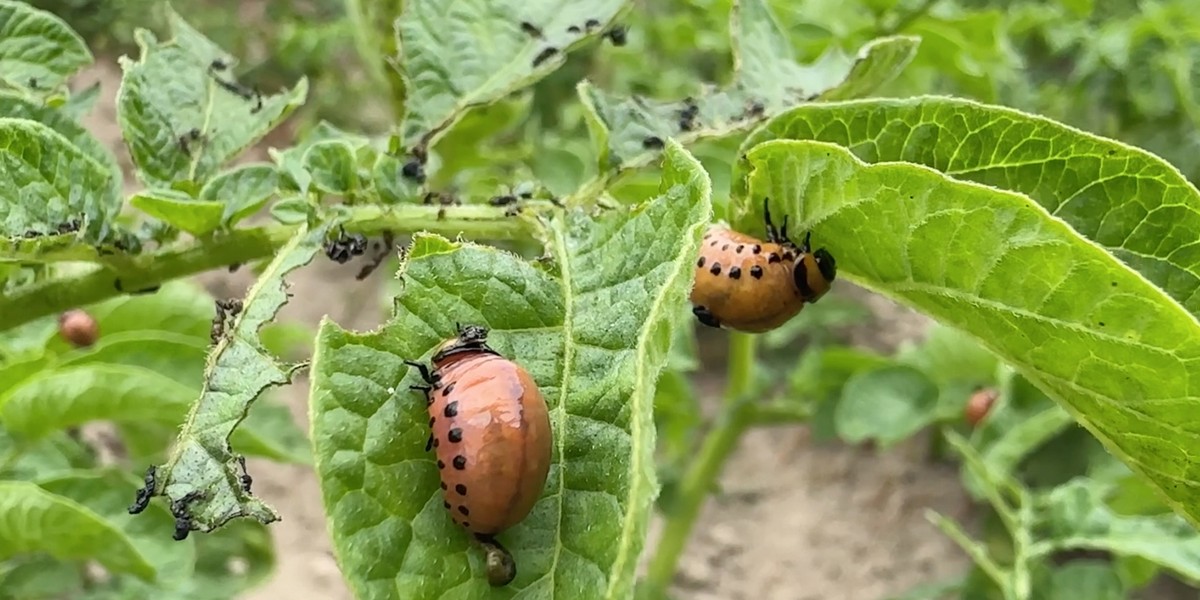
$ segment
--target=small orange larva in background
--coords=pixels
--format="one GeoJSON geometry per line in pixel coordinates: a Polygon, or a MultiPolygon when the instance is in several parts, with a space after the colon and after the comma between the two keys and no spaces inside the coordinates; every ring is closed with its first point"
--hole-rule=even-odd
{"type": "Polygon", "coordinates": [[[59,335],[70,344],[76,347],[87,347],[93,345],[98,338],[99,334],[98,324],[94,317],[82,309],[74,309],[62,313],[59,318],[59,335]]]}
{"type": "Polygon", "coordinates": [[[546,402],[531,375],[520,365],[500,355],[486,344],[488,329],[478,325],[459,326],[457,336],[442,343],[431,358],[432,368],[410,360],[404,362],[418,369],[426,385],[412,386],[426,395],[431,431],[426,450],[435,450],[445,508],[450,512],[452,520],[474,535],[487,551],[488,582],[497,587],[509,584],[517,573],[511,555],[493,536],[519,523],[529,514],[545,486],[551,460],[552,432],[546,402]]]}
{"type": "Polygon", "coordinates": [[[814,303],[827,293],[836,277],[836,263],[834,257],[823,248],[811,251],[809,233],[802,245],[797,246],[787,238],[787,216],[778,232],[771,221],[768,200],[764,198],[764,215],[768,237],[766,241],[734,231],[723,225],[712,225],[704,235],[695,269],[695,280],[690,299],[695,315],[702,324],[750,333],[761,333],[775,329],[795,316],[809,303],[814,303]]]}
{"type": "Polygon", "coordinates": [[[966,404],[964,410],[964,417],[969,424],[973,427],[977,427],[984,420],[999,397],[999,392],[993,388],[983,388],[976,391],[971,395],[966,404]]]}

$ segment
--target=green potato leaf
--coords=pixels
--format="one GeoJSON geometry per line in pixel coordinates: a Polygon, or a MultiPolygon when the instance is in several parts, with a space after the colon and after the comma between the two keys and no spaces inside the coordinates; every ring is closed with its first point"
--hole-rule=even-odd
{"type": "Polygon", "coordinates": [[[298,365],[282,364],[264,348],[258,338],[259,329],[274,318],[289,296],[284,276],[307,264],[323,246],[330,228],[336,225],[337,219],[331,219],[315,230],[302,227],[276,255],[241,301],[241,309],[224,320],[223,332],[209,354],[204,386],[186,419],[166,463],[157,467],[157,476],[151,491],[181,505],[190,517],[192,529],[208,533],[235,518],[248,517],[265,524],[279,520],[275,511],[250,493],[242,484],[243,472],[230,441],[236,442],[239,429],[256,400],[266,389],[289,383],[298,365]]]}
{"type": "Polygon", "coordinates": [[[580,600],[630,597],[655,494],[653,406],[659,370],[665,365],[674,328],[688,325],[681,310],[691,286],[699,240],[711,217],[710,184],[698,162],[673,142],[665,153],[660,197],[642,206],[595,220],[577,211],[551,222],[554,274],[502,251],[425,234],[416,236],[403,271],[405,285],[392,320],[376,333],[346,332],[327,320],[321,326],[313,361],[312,429],[317,469],[339,563],[359,599],[509,598],[513,596],[580,600]],[[425,450],[428,416],[423,398],[408,388],[419,378],[402,360],[419,360],[455,331],[456,321],[490,327],[489,345],[531,371],[548,403],[554,435],[552,467],[540,500],[524,521],[498,537],[516,558],[517,578],[506,588],[491,588],[485,580],[483,556],[443,508],[434,458],[425,450]]]}
{"type": "Polygon", "coordinates": [[[156,573],[150,557],[141,552],[127,534],[100,515],[83,505],[66,497],[52,493],[34,483],[25,481],[0,481],[0,559],[7,559],[17,555],[44,552],[60,560],[82,560],[95,559],[112,572],[128,573],[147,580],[153,580],[156,573]]]}
{"type": "Polygon", "coordinates": [[[310,146],[304,154],[302,160],[303,167],[312,176],[312,185],[323,192],[336,195],[347,195],[358,187],[354,150],[349,144],[340,140],[319,141],[310,146]]]}
{"type": "Polygon", "coordinates": [[[83,228],[92,240],[100,240],[121,206],[120,197],[114,193],[112,171],[50,126],[29,119],[0,117],[0,171],[6,174],[0,181],[0,236],[19,239],[0,240],[0,255],[22,252],[27,245],[53,242],[54,238],[73,238],[72,225],[83,228]]]}
{"type": "Polygon", "coordinates": [[[478,0],[450,3],[439,0],[410,0],[403,3],[403,12],[396,21],[399,68],[406,92],[404,117],[401,128],[406,145],[428,147],[471,108],[492,103],[533,84],[561,66],[567,53],[598,37],[629,4],[629,0],[542,0],[534,3],[515,0],[492,1],[478,0]],[[521,22],[531,24],[537,31],[523,31],[521,22]],[[597,26],[586,27],[588,20],[596,20],[597,26]]]}
{"type": "MultiPolygon", "coordinates": [[[[1149,152],[1068,127],[1052,120],[1011,109],[944,97],[924,97],[902,100],[888,99],[805,105],[773,119],[746,139],[742,151],[774,139],[818,140],[849,147],[859,159],[871,163],[902,161],[925,165],[952,177],[1019,193],[1034,200],[1052,216],[1065,222],[1081,235],[1115,255],[1194,314],[1200,316],[1200,253],[1192,249],[1200,224],[1200,192],[1170,164],[1149,152]]],[[[761,226],[760,206],[743,205],[730,216],[736,226],[761,226]]],[[[733,193],[745,199],[745,163],[739,163],[733,193]]]]}
{"type": "Polygon", "coordinates": [[[867,165],[841,146],[821,142],[778,140],[757,145],[747,154],[748,193],[737,198],[744,220],[758,225],[748,233],[763,235],[762,216],[752,214],[765,197],[775,199],[775,215],[788,215],[794,231],[813,229],[814,247],[826,246],[837,259],[841,276],[922,311],[973,336],[1063,406],[1115,455],[1152,482],[1175,510],[1200,523],[1200,473],[1191,455],[1200,451],[1200,432],[1190,415],[1199,399],[1190,382],[1200,379],[1200,330],[1194,317],[1144,277],[1021,194],[956,180],[921,165],[894,163],[867,165]]]}
{"type": "Polygon", "coordinates": [[[637,167],[648,163],[657,151],[652,138],[687,141],[726,136],[747,130],[767,117],[816,98],[844,98],[864,95],[889,82],[909,63],[916,52],[919,40],[910,36],[895,36],[877,39],[861,47],[857,59],[852,59],[833,48],[812,65],[800,65],[793,60],[794,50],[787,32],[782,29],[765,0],[735,0],[730,17],[735,78],[729,87],[722,89],[706,86],[690,99],[665,101],[610,93],[594,87],[585,80],[577,89],[587,110],[588,124],[600,157],[601,172],[637,167]]]}
{"type": "Polygon", "coordinates": [[[23,88],[55,88],[61,85],[72,75],[93,62],[93,57],[83,39],[64,21],[53,13],[35,8],[26,2],[0,0],[0,79],[12,85],[23,88]]]}
{"type": "Polygon", "coordinates": [[[139,29],[134,33],[142,54],[136,62],[124,57],[120,60],[124,73],[117,101],[118,120],[141,181],[149,187],[171,188],[175,182],[190,181],[202,185],[212,178],[224,164],[258,141],[304,103],[307,93],[307,80],[302,78],[293,88],[273,95],[262,94],[234,80],[234,59],[193,28],[168,6],[167,11],[173,39],[160,43],[149,30],[139,29]],[[213,68],[215,60],[224,68],[213,68]]]}
{"type": "Polygon", "coordinates": [[[154,585],[165,587],[177,586],[188,580],[193,573],[197,547],[193,541],[176,542],[160,532],[173,526],[174,518],[165,506],[153,506],[141,519],[128,514],[129,488],[139,485],[139,479],[124,472],[105,469],[67,472],[38,478],[36,483],[45,490],[76,502],[92,511],[124,534],[155,569],[154,585]]]}
{"type": "Polygon", "coordinates": [[[145,190],[134,194],[130,199],[130,205],[148,215],[196,236],[204,236],[216,230],[221,224],[225,207],[221,202],[199,200],[183,192],[160,188],[145,190]]]}
{"type": "Polygon", "coordinates": [[[935,421],[937,414],[938,387],[919,370],[905,366],[890,366],[853,375],[845,382],[835,411],[835,425],[838,435],[847,442],[858,443],[867,440],[875,440],[885,446],[904,440],[935,421]]]}
{"type": "Polygon", "coordinates": [[[221,223],[225,226],[232,226],[257,212],[276,193],[279,183],[278,171],[272,165],[261,163],[253,163],[220,173],[208,182],[201,190],[199,196],[200,200],[220,202],[224,207],[221,223]]]}
{"type": "Polygon", "coordinates": [[[105,166],[112,174],[109,193],[114,197],[122,196],[123,173],[115,156],[90,132],[67,112],[40,104],[22,95],[6,92],[0,92],[0,116],[29,119],[48,126],[66,138],[85,153],[105,166]]]}
{"type": "Polygon", "coordinates": [[[1039,537],[1030,551],[1033,556],[1049,556],[1058,551],[1072,549],[1107,551],[1119,556],[1136,557],[1150,561],[1171,571],[1186,581],[1200,582],[1200,537],[1184,519],[1173,513],[1151,516],[1127,516],[1114,513],[1106,505],[1105,498],[1112,491],[1110,486],[1082,478],[1077,478],[1035,498],[1038,520],[1034,525],[1039,537]]]}

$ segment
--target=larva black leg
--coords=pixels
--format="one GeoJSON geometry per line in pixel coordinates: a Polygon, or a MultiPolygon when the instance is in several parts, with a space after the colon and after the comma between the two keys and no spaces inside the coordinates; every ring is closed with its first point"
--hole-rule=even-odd
{"type": "Polygon", "coordinates": [[[433,443],[434,439],[432,434],[431,434],[428,439],[427,444],[425,450],[427,452],[431,450],[433,446],[433,443]]]}
{"type": "Polygon", "coordinates": [[[806,234],[803,242],[799,249],[801,254],[806,254],[811,252],[811,247],[810,243],[811,235],[811,231],[806,233],[806,234]]]}
{"type": "Polygon", "coordinates": [[[693,313],[701,324],[715,328],[720,328],[721,325],[718,319],[706,308],[702,306],[693,306],[693,313]]]}
{"type": "Polygon", "coordinates": [[[773,225],[769,210],[769,198],[764,197],[764,218],[767,234],[767,240],[773,243],[779,243],[780,239],[779,233],[773,225]]]}
{"type": "Polygon", "coordinates": [[[405,360],[404,363],[417,369],[420,375],[425,382],[436,387],[439,378],[435,374],[431,374],[427,366],[421,363],[413,361],[405,360]]]}

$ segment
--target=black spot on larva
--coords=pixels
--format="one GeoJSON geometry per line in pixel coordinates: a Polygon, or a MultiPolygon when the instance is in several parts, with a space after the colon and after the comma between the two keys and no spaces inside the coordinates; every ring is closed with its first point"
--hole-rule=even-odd
{"type": "Polygon", "coordinates": [[[723,250],[721,251],[726,251],[728,250],[730,245],[728,244],[724,244],[721,249],[723,250]]]}
{"type": "Polygon", "coordinates": [[[458,402],[456,401],[451,401],[446,405],[443,413],[445,417],[451,418],[457,416],[458,402]]]}
{"type": "Polygon", "coordinates": [[[777,263],[781,260],[779,255],[775,253],[771,253],[768,258],[768,262],[771,263],[777,263]]]}
{"type": "Polygon", "coordinates": [[[445,464],[442,460],[438,459],[437,464],[439,469],[444,469],[445,465],[445,464]]]}
{"type": "Polygon", "coordinates": [[[709,270],[711,274],[716,275],[720,275],[721,271],[721,266],[719,262],[714,262],[709,270]]]}
{"type": "Polygon", "coordinates": [[[469,510],[466,506],[462,505],[457,506],[459,512],[465,516],[469,516],[469,510]]]}
{"type": "Polygon", "coordinates": [[[452,462],[453,465],[456,469],[461,470],[465,469],[466,463],[467,462],[465,456],[459,455],[455,456],[452,462]]]}
{"type": "Polygon", "coordinates": [[[443,397],[448,395],[453,391],[456,382],[452,382],[442,390],[443,397]]]}
{"type": "Polygon", "coordinates": [[[446,509],[450,509],[451,508],[451,504],[447,501],[444,500],[444,506],[446,509]]]}
{"type": "Polygon", "coordinates": [[[703,239],[707,239],[711,238],[713,234],[710,231],[703,236],[703,239]]]}
{"type": "Polygon", "coordinates": [[[718,240],[713,240],[710,244],[711,247],[715,247],[718,243],[718,240]]]}
{"type": "Polygon", "coordinates": [[[464,496],[467,495],[467,489],[465,485],[460,483],[461,484],[456,484],[455,489],[457,493],[464,496]]]}
{"type": "Polygon", "coordinates": [[[442,490],[448,490],[448,487],[446,483],[445,482],[441,482],[441,486],[442,490]]]}
{"type": "Polygon", "coordinates": [[[741,271],[740,267],[735,266],[730,268],[728,274],[731,279],[740,279],[741,271]]]}
{"type": "Polygon", "coordinates": [[[448,433],[448,438],[450,442],[457,443],[461,442],[462,438],[462,432],[461,428],[454,427],[450,429],[448,433]]]}
{"type": "Polygon", "coordinates": [[[696,262],[697,267],[703,267],[706,261],[706,257],[702,256],[698,258],[697,263],[696,262]]]}
{"type": "Polygon", "coordinates": [[[762,277],[763,273],[761,266],[757,265],[753,265],[750,270],[750,275],[756,279],[760,279],[762,277]]]}
{"type": "Polygon", "coordinates": [[[436,421],[436,417],[430,417],[429,424],[430,427],[433,427],[436,421]]]}
{"type": "Polygon", "coordinates": [[[465,528],[470,528],[470,523],[464,520],[461,525],[465,528]]]}
{"type": "Polygon", "coordinates": [[[441,441],[437,438],[433,438],[432,441],[432,447],[434,448],[438,448],[439,446],[439,441],[441,441]]]}
{"type": "Polygon", "coordinates": [[[751,252],[756,255],[761,253],[762,248],[761,245],[756,244],[751,248],[751,252]]]}
{"type": "Polygon", "coordinates": [[[735,249],[735,253],[740,253],[743,251],[744,247],[744,245],[738,245],[735,249]]]}

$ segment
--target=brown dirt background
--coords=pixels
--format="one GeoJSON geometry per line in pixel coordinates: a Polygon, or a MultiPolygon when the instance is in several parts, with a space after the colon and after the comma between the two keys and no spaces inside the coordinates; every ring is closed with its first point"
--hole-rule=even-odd
{"type": "MultiPolygon", "coordinates": [[[[678,600],[885,600],[915,585],[952,577],[968,568],[967,557],[925,519],[928,508],[970,525],[974,515],[953,467],[931,463],[924,458],[927,441],[921,436],[886,451],[835,444],[814,444],[806,437],[806,427],[759,429],[746,436],[730,460],[720,481],[722,493],[709,499],[680,564],[673,591],[678,600]]],[[[277,569],[271,581],[243,596],[242,600],[352,600],[332,553],[317,480],[311,468],[251,460],[256,493],[279,511],[284,519],[270,528],[276,542],[277,569]]],[[[314,326],[326,315],[346,328],[371,329],[382,321],[386,307],[381,302],[382,269],[364,282],[353,281],[357,266],[319,260],[290,278],[295,296],[280,317],[314,326]]],[[[885,351],[922,335],[926,325],[924,317],[843,282],[847,292],[864,300],[876,316],[847,333],[854,342],[885,351]]],[[[127,171],[127,192],[136,185],[116,120],[115,101],[121,71],[112,57],[98,57],[97,64],[74,80],[76,90],[101,81],[101,97],[84,124],[120,157],[127,171]]],[[[252,280],[247,272],[229,274],[222,270],[197,277],[216,296],[240,295],[252,280]]],[[[300,425],[307,431],[307,378],[302,376],[282,393],[300,425]]],[[[717,399],[724,381],[710,376],[696,382],[710,404],[717,399]]],[[[643,561],[653,553],[659,522],[655,516],[643,561]]],[[[242,160],[267,160],[264,144],[247,152],[242,160]]]]}

